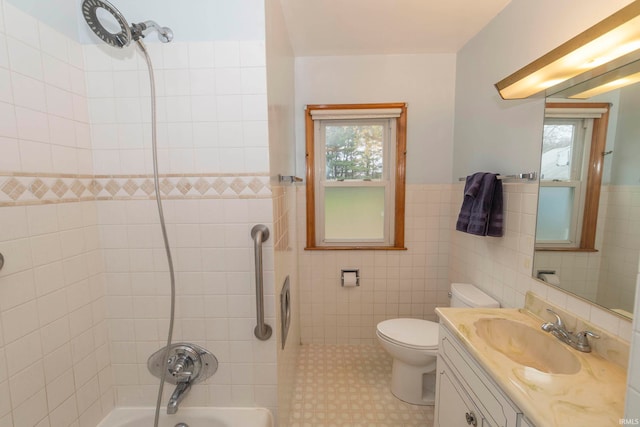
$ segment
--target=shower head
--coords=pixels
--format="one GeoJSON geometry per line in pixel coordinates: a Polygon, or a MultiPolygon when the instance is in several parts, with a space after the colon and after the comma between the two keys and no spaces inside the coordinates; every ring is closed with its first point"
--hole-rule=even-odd
{"type": "Polygon", "coordinates": [[[128,46],[132,40],[136,41],[146,36],[145,31],[152,29],[158,32],[158,37],[163,44],[173,40],[173,34],[170,28],[160,26],[153,21],[147,21],[135,24],[130,26],[122,14],[110,3],[106,0],[84,0],[82,4],[82,9],[83,15],[87,23],[94,33],[101,39],[108,44],[114,47],[121,48],[128,46]],[[115,19],[120,31],[114,33],[105,27],[98,17],[98,13],[100,9],[104,9],[115,19]]]}
{"type": "Polygon", "coordinates": [[[129,45],[132,37],[131,31],[129,25],[124,17],[115,7],[105,0],[84,0],[82,6],[83,15],[87,23],[94,33],[105,42],[113,47],[122,48],[129,45]],[[103,9],[110,13],[115,19],[119,25],[121,31],[117,33],[113,33],[105,28],[97,16],[99,9],[103,9]]]}

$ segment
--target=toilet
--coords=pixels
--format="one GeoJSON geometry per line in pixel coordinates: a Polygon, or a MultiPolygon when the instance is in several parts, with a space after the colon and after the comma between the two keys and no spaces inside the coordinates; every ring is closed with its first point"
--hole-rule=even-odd
{"type": "MultiPolygon", "coordinates": [[[[435,399],[435,374],[439,337],[439,327],[438,323],[426,320],[406,318],[384,320],[378,324],[376,334],[381,345],[393,358],[391,386],[391,391],[397,398],[408,403],[418,405],[434,405],[435,399]]],[[[496,308],[500,306],[498,302],[471,284],[451,283],[451,307],[486,308],[496,308]]]]}

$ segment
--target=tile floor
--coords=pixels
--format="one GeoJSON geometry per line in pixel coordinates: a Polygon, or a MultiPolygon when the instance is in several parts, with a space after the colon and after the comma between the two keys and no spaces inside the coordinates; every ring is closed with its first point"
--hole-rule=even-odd
{"type": "Polygon", "coordinates": [[[433,427],[433,406],[417,406],[404,403],[393,396],[389,390],[392,360],[379,345],[312,345],[301,346],[298,362],[294,398],[288,427],[365,427],[433,427]]]}

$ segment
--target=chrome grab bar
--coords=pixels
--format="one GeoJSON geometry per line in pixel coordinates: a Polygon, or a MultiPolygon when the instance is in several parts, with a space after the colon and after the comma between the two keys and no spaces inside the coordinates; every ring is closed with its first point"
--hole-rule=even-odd
{"type": "Polygon", "coordinates": [[[254,241],[255,263],[256,300],[256,305],[257,325],[254,330],[254,333],[257,338],[264,341],[268,340],[272,334],[272,330],[270,326],[264,322],[264,296],[263,273],[262,250],[262,243],[268,240],[269,236],[269,229],[264,224],[258,224],[253,227],[251,231],[251,236],[254,241]]]}

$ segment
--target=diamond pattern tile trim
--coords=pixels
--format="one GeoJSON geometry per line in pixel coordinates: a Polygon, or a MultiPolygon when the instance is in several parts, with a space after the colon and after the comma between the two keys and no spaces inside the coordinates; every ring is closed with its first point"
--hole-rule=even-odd
{"type": "MultiPolygon", "coordinates": [[[[155,188],[153,182],[153,177],[144,175],[114,175],[110,176],[35,174],[14,174],[10,175],[0,175],[0,206],[10,206],[96,200],[148,199],[155,197],[155,188]]],[[[167,175],[161,176],[160,189],[163,199],[201,198],[267,198],[271,197],[271,189],[268,175],[167,175]]]]}

